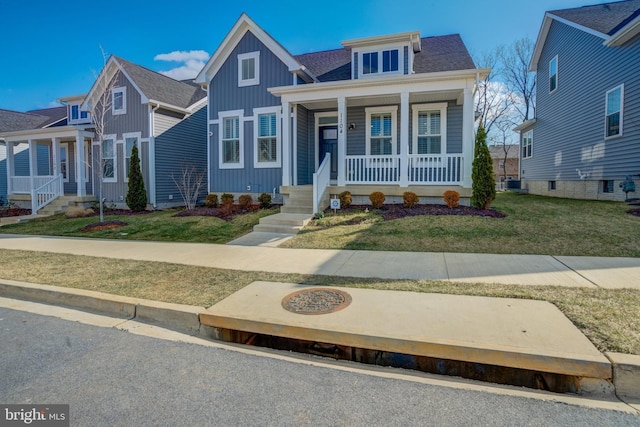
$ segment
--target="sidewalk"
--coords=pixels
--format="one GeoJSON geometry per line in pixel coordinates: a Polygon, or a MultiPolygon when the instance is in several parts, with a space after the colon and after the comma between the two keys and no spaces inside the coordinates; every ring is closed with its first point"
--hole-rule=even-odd
{"type": "Polygon", "coordinates": [[[495,254],[428,253],[306,249],[290,249],[194,243],[182,243],[112,240],[1,234],[0,239],[0,249],[38,251],[123,259],[164,262],[234,270],[255,271],[396,279],[446,280],[460,282],[529,285],[554,285],[574,287],[631,288],[640,289],[640,258],[622,258],[495,254]]]}

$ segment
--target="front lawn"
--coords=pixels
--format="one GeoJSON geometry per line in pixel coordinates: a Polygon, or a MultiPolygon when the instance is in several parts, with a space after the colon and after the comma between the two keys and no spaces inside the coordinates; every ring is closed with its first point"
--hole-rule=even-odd
{"type": "Polygon", "coordinates": [[[384,220],[382,215],[383,211],[326,213],[324,218],[312,222],[296,237],[284,243],[282,247],[299,248],[319,248],[367,250],[527,254],[640,257],[640,217],[628,214],[629,206],[625,203],[554,198],[508,193],[500,193],[491,208],[506,214],[504,218],[458,215],[426,215],[384,220]]]}

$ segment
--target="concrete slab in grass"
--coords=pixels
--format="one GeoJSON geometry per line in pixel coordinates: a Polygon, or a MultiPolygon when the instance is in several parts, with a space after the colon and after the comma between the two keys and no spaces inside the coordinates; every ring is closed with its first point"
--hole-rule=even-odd
{"type": "Polygon", "coordinates": [[[576,287],[595,287],[595,285],[551,256],[531,255],[518,255],[466,254],[445,253],[445,258],[450,280],[460,282],[483,283],[491,283],[546,286],[550,285],[576,287]]]}
{"type": "Polygon", "coordinates": [[[611,289],[625,288],[640,289],[640,258],[606,257],[587,257],[565,256],[556,256],[558,260],[584,277],[601,287],[611,289]]]}
{"type": "Polygon", "coordinates": [[[254,282],[200,314],[201,324],[214,327],[377,350],[455,360],[607,380],[612,379],[611,364],[571,322],[554,306],[548,302],[512,299],[445,295],[348,288],[336,288],[349,294],[352,298],[351,304],[342,310],[322,315],[302,315],[284,310],[281,299],[293,292],[313,288],[301,285],[269,282],[254,282]]]}
{"type": "Polygon", "coordinates": [[[386,252],[366,251],[355,251],[349,261],[341,266],[334,274],[341,276],[362,277],[369,277],[387,279],[448,280],[447,268],[443,253],[386,252]]]}

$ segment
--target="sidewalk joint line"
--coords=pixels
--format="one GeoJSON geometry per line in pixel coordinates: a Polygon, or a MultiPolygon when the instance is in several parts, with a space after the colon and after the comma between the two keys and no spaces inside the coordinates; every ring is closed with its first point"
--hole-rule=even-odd
{"type": "Polygon", "coordinates": [[[591,280],[587,277],[572,268],[568,265],[563,262],[559,259],[558,260],[557,256],[551,255],[551,257],[564,266],[579,276],[583,278],[587,281],[592,284],[597,288],[602,289],[603,287],[599,285],[595,282],[591,280]]]}

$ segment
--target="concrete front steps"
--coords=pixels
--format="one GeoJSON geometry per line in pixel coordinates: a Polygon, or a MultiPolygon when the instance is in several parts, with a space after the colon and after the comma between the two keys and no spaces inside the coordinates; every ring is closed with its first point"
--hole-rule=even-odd
{"type": "Polygon", "coordinates": [[[52,202],[37,212],[39,216],[49,216],[57,214],[66,212],[67,209],[72,206],[83,206],[96,200],[91,196],[86,197],[68,196],[60,196],[52,202]]]}
{"type": "Polygon", "coordinates": [[[261,218],[259,224],[253,227],[253,232],[261,232],[287,234],[296,234],[312,219],[313,211],[313,190],[312,186],[299,186],[295,187],[291,187],[288,197],[286,198],[279,214],[272,215],[267,217],[261,218]]]}

